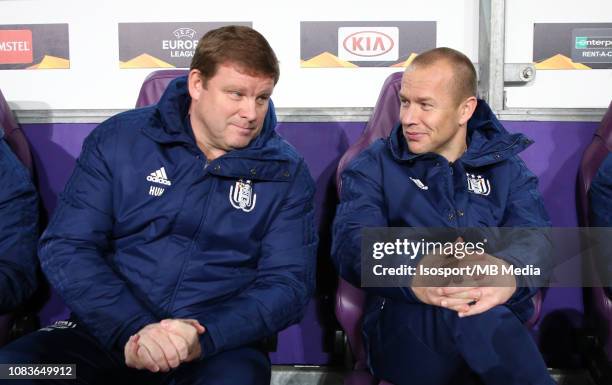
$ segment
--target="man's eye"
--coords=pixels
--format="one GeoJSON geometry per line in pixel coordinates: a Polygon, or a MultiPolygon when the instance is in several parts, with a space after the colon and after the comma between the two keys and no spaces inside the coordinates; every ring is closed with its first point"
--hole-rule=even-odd
{"type": "Polygon", "coordinates": [[[409,106],[409,104],[410,104],[408,100],[404,99],[400,99],[400,105],[403,106],[409,106]]]}
{"type": "Polygon", "coordinates": [[[423,110],[431,110],[433,106],[431,104],[423,103],[421,106],[423,110]]]}
{"type": "Polygon", "coordinates": [[[262,105],[266,103],[269,99],[269,96],[261,96],[256,99],[258,104],[262,105]]]}

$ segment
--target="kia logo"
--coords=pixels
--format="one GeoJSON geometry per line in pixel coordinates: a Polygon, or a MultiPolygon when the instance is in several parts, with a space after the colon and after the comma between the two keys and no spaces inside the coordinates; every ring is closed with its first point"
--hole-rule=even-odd
{"type": "Polygon", "coordinates": [[[360,31],[349,35],[343,40],[343,46],[345,50],[355,55],[365,57],[370,57],[379,56],[391,51],[395,43],[391,37],[384,33],[376,31],[360,31]]]}

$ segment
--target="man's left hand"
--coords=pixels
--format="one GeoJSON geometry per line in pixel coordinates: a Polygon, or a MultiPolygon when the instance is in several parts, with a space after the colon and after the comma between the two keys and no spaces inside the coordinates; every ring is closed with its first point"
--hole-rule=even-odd
{"type": "Polygon", "coordinates": [[[201,356],[201,348],[198,337],[206,330],[197,320],[189,319],[166,319],[158,323],[149,325],[130,338],[124,349],[126,366],[138,369],[147,369],[152,372],[163,371],[178,367],[181,363],[191,361],[201,356]],[[151,338],[152,331],[156,333],[157,337],[151,338]],[[158,340],[161,335],[163,341],[158,340]],[[160,342],[165,342],[161,347],[160,342]]]}
{"type": "MultiPolygon", "coordinates": [[[[473,304],[469,306],[465,305],[460,309],[458,309],[458,313],[459,317],[464,317],[479,314],[489,310],[495,306],[503,304],[507,302],[515,292],[516,287],[480,287],[480,298],[473,304]]],[[[465,291],[465,288],[448,287],[442,288],[444,295],[450,298],[454,298],[457,293],[465,291]]]]}
{"type": "MultiPolygon", "coordinates": [[[[488,276],[471,277],[465,280],[464,283],[476,286],[480,294],[479,298],[475,298],[470,305],[460,304],[452,308],[458,312],[459,317],[464,317],[479,314],[489,310],[495,306],[506,303],[516,291],[516,280],[514,276],[508,275],[498,275],[494,277],[488,276]]],[[[458,267],[480,264],[487,265],[494,265],[498,267],[497,271],[503,271],[503,267],[511,266],[506,261],[486,253],[473,258],[469,258],[458,262],[458,267]]],[[[443,287],[441,296],[448,297],[447,303],[452,303],[457,300],[465,298],[466,291],[466,287],[443,287]]]]}

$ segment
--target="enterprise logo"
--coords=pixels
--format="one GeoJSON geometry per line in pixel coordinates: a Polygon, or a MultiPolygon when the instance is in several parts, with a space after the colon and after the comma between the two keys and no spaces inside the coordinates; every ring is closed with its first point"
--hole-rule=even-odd
{"type": "Polygon", "coordinates": [[[612,37],[593,37],[577,36],[575,39],[575,49],[592,49],[597,48],[602,49],[612,49],[612,37]]]}

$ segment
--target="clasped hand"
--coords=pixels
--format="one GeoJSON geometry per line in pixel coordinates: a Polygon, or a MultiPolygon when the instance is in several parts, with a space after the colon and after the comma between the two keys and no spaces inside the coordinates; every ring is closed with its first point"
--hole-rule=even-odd
{"type": "MultiPolygon", "coordinates": [[[[506,303],[514,293],[516,289],[516,281],[514,277],[495,277],[485,276],[463,277],[453,277],[446,279],[417,276],[413,279],[411,287],[413,292],[418,299],[426,304],[443,307],[457,312],[459,317],[464,317],[482,313],[497,305],[506,303]],[[430,284],[435,281],[435,286],[430,284]]],[[[475,264],[508,265],[505,261],[485,253],[479,256],[459,260],[452,256],[440,255],[428,255],[424,257],[420,264],[430,267],[459,267],[474,266],[475,264]]],[[[460,236],[455,242],[464,242],[460,236]]]]}
{"type": "Polygon", "coordinates": [[[146,369],[152,372],[165,372],[177,367],[184,362],[189,362],[201,356],[201,350],[199,335],[204,333],[205,329],[196,319],[165,319],[158,323],[150,324],[141,329],[138,333],[130,337],[124,348],[126,366],[138,369],[146,369]]]}

